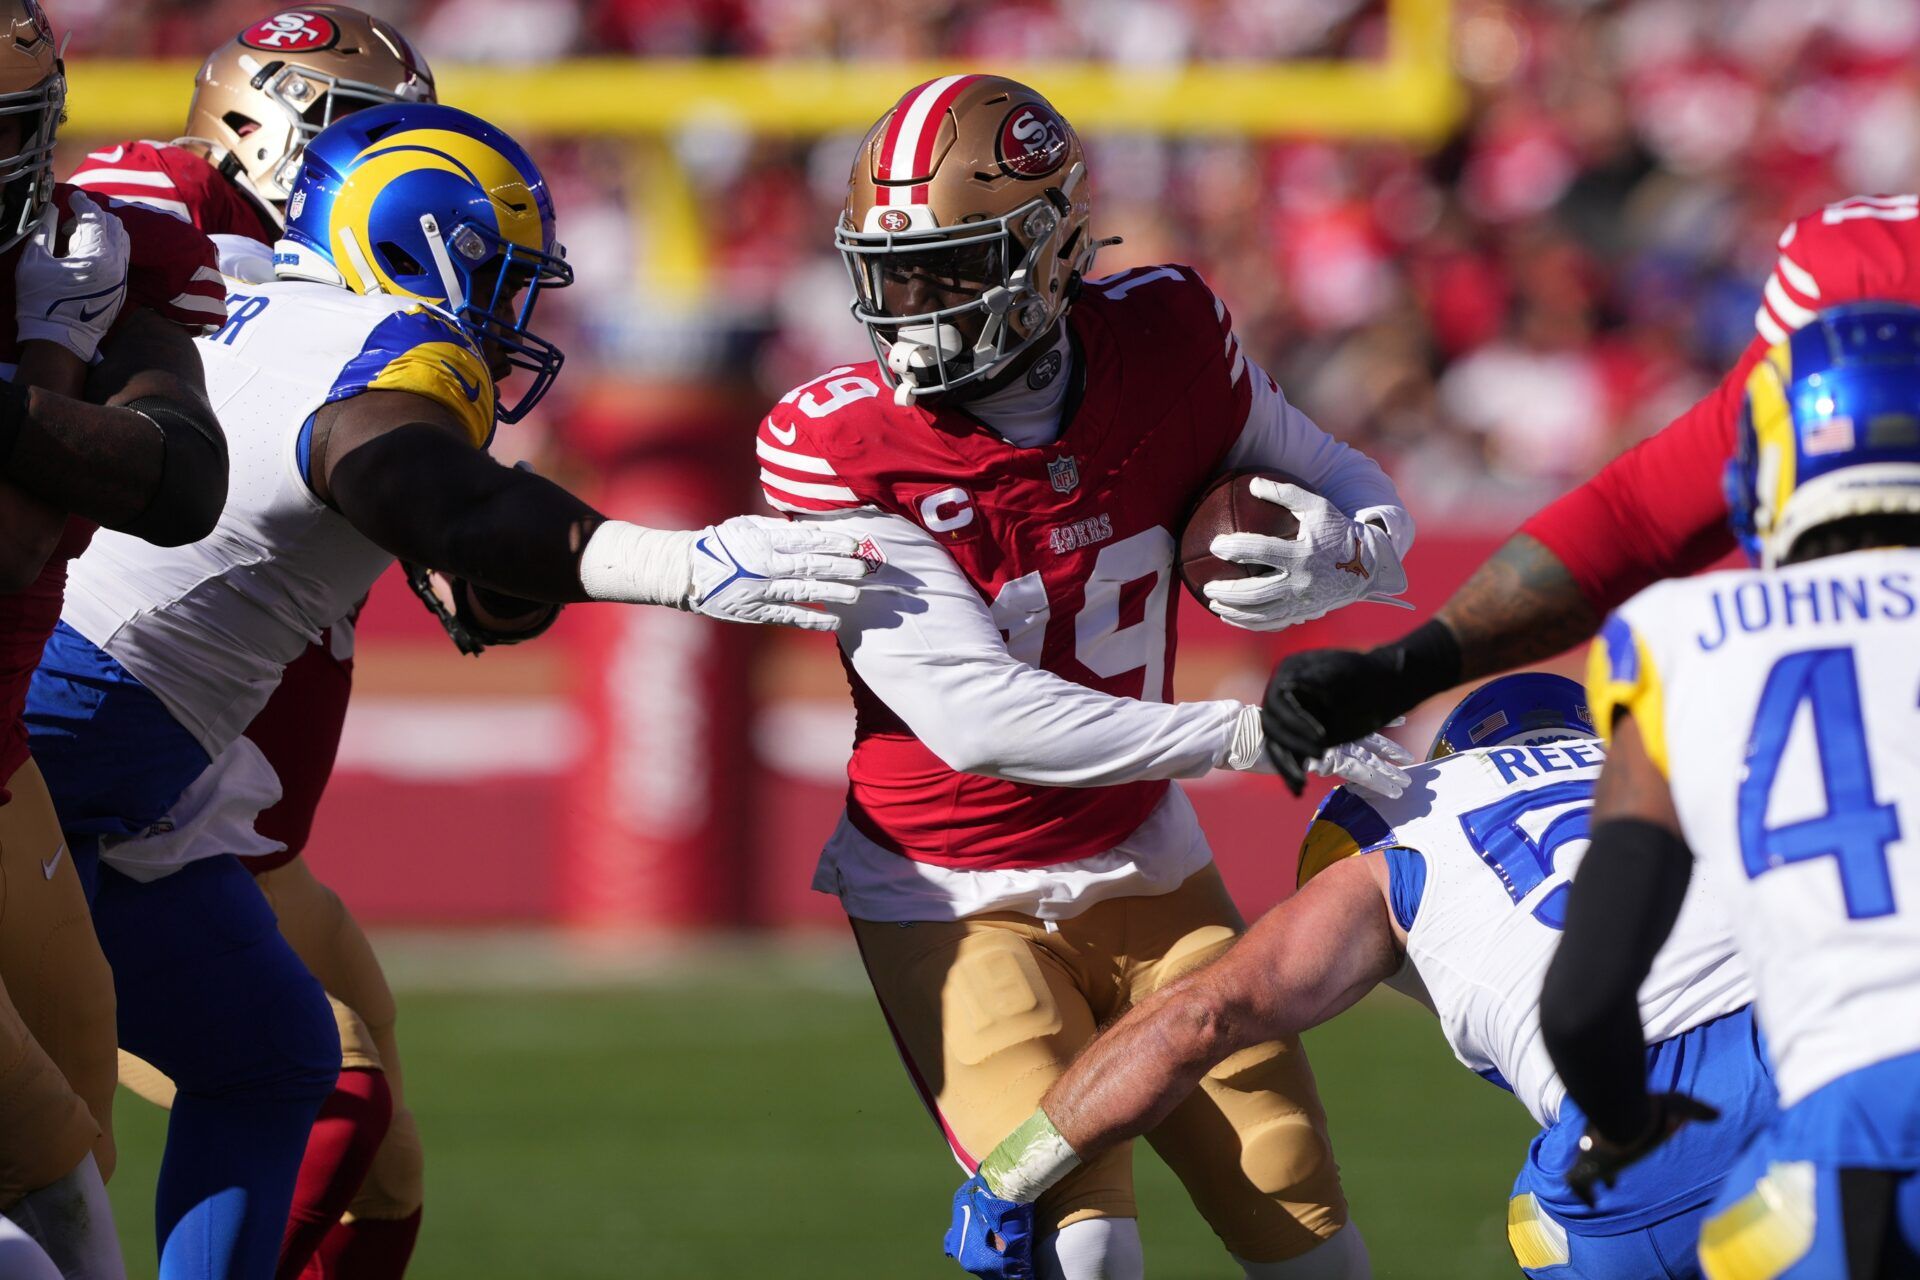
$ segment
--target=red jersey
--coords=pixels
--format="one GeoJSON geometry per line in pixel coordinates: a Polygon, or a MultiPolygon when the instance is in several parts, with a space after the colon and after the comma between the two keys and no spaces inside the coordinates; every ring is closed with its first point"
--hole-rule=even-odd
{"type": "MultiPolygon", "coordinates": [[[[1067,321],[1084,387],[1067,403],[1062,434],[1045,447],[1015,448],[958,407],[931,402],[896,407],[874,362],[840,368],[784,397],[760,427],[757,451],[768,501],[787,511],[816,512],[870,508],[905,518],[934,536],[985,601],[1013,656],[1074,683],[1117,697],[1165,702],[1171,695],[1177,598],[1172,569],[1177,532],[1201,490],[1218,471],[1249,417],[1251,379],[1223,307],[1190,268],[1153,266],[1087,284],[1067,321]]],[[[1141,825],[1167,792],[1164,779],[1088,788],[1044,786],[958,772],[938,758],[847,664],[857,714],[848,803],[848,820],[882,848],[942,866],[1045,867],[1110,850],[1141,825]]]]}
{"type": "Polygon", "coordinates": [[[171,143],[131,140],[88,154],[68,181],[91,192],[124,202],[142,204],[185,220],[207,235],[230,234],[251,238],[271,247],[281,234],[275,221],[264,207],[199,153],[171,143]]]}
{"type": "Polygon", "coordinates": [[[1827,307],[1860,300],[1880,300],[1920,305],[1920,195],[1854,197],[1792,222],[1779,240],[1780,254],[1756,316],[1757,336],[1714,391],[1657,434],[1619,456],[1586,483],[1541,510],[1521,530],[1539,540],[1566,565],[1586,598],[1600,612],[1611,610],[1654,581],[1699,572],[1735,549],[1722,482],[1725,465],[1734,452],[1736,428],[1748,375],[1767,350],[1827,307]]]}
{"type": "MultiPolygon", "coordinates": [[[[214,247],[205,236],[175,219],[139,208],[116,206],[110,210],[125,226],[130,240],[129,286],[122,314],[143,307],[198,334],[221,324],[225,318],[225,289],[217,267],[214,247]]],[[[68,561],[84,551],[96,526],[71,516],[55,550],[34,582],[23,591],[0,596],[0,754],[0,784],[28,758],[27,734],[21,718],[28,684],[61,611],[68,561]]],[[[19,354],[12,306],[0,307],[0,364],[11,379],[19,354]]],[[[0,256],[0,278],[10,283],[22,248],[18,246],[0,256]]],[[[54,203],[64,211],[75,189],[62,183],[55,188],[54,203]]]]}
{"type": "MultiPolygon", "coordinates": [[[[282,782],[282,800],[261,814],[255,825],[260,834],[288,845],[285,852],[245,860],[257,872],[285,863],[303,849],[336,758],[352,687],[351,625],[347,624],[346,640],[337,654],[329,632],[286,667],[282,681],[245,733],[260,749],[282,782]]],[[[71,179],[93,193],[154,208],[185,220],[206,233],[239,235],[271,246],[281,232],[261,205],[199,153],[170,143],[132,140],[88,154],[71,179]]]]}

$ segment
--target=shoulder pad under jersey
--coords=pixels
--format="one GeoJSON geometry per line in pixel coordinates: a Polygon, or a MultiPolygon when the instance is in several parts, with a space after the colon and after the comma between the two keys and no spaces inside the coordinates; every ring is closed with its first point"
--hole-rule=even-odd
{"type": "Polygon", "coordinates": [[[356,355],[341,369],[325,399],[330,404],[369,391],[386,390],[407,392],[425,397],[447,408],[462,422],[474,447],[485,447],[491,438],[495,421],[495,389],[486,363],[470,338],[445,317],[424,306],[414,305],[387,315],[368,334],[356,355]]]}
{"type": "Polygon", "coordinates": [[[856,489],[847,462],[849,455],[884,446],[887,436],[882,419],[893,408],[890,393],[881,383],[876,364],[840,366],[784,395],[760,423],[755,446],[763,495],[775,509],[795,514],[850,510],[871,504],[870,499],[856,489]]]}
{"type": "Polygon", "coordinates": [[[1810,321],[1818,310],[1843,303],[1868,299],[1920,304],[1920,194],[1885,196],[1856,196],[1824,207],[1789,224],[1778,241],[1779,253],[1755,318],[1757,331],[1769,346],[1778,343],[1810,321]]]}
{"type": "MultiPolygon", "coordinates": [[[[226,321],[226,289],[218,266],[217,251],[207,236],[181,220],[149,208],[115,202],[107,210],[120,221],[128,233],[130,256],[126,308],[144,307],[196,334],[212,331],[226,321]]],[[[54,200],[63,210],[70,211],[72,197],[82,192],[62,183],[55,188],[54,200]]]]}

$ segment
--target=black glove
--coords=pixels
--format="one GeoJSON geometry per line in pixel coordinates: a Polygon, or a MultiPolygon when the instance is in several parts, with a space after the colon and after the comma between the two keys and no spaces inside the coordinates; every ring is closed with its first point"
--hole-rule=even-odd
{"type": "Polygon", "coordinates": [[[446,577],[452,596],[451,608],[436,588],[432,570],[411,563],[401,562],[409,587],[435,617],[463,655],[478,655],[488,647],[521,643],[542,634],[560,614],[561,605],[549,606],[545,615],[532,625],[503,631],[491,627],[473,611],[476,596],[480,605],[497,616],[508,617],[531,612],[536,605],[494,592],[457,578],[446,577]]]}
{"type": "Polygon", "coordinates": [[[1400,640],[1365,652],[1346,650],[1314,650],[1288,656],[1277,668],[1265,694],[1262,719],[1267,752],[1279,774],[1296,796],[1303,790],[1308,763],[1334,747],[1375,733],[1428,697],[1459,683],[1461,660],[1458,642],[1445,624],[1433,619],[1400,640]]]}
{"type": "Polygon", "coordinates": [[[1681,1093],[1665,1093],[1651,1096],[1653,1116],[1642,1136],[1627,1145],[1615,1145],[1589,1125],[1579,1144],[1581,1153],[1567,1173],[1566,1180],[1570,1190],[1591,1209],[1595,1204],[1595,1182],[1611,1188],[1623,1170],[1658,1148],[1679,1129],[1689,1122],[1711,1122],[1720,1118],[1718,1109],[1689,1095],[1681,1093]]]}

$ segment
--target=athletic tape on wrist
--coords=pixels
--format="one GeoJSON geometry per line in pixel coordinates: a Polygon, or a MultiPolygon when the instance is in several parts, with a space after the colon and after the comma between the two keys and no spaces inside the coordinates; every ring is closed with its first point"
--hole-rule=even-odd
{"type": "Polygon", "coordinates": [[[617,602],[659,604],[688,609],[693,586],[690,552],[698,535],[689,531],[651,529],[621,521],[608,520],[596,529],[581,552],[579,572],[582,588],[590,599],[617,602]]]}
{"type": "Polygon", "coordinates": [[[978,1172],[995,1196],[1016,1202],[1030,1203],[1081,1164],[1080,1159],[1042,1110],[1037,1110],[981,1162],[978,1172]]]}

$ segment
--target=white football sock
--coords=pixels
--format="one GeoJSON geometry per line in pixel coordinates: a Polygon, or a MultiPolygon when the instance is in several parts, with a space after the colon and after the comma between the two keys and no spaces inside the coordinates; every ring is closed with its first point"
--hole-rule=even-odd
{"type": "Polygon", "coordinates": [[[1144,1280],[1144,1255],[1137,1220],[1130,1218],[1094,1218],[1077,1221],[1039,1240],[1035,1257],[1038,1280],[1144,1280]]]}
{"type": "Polygon", "coordinates": [[[1248,1280],[1371,1280],[1372,1275],[1369,1256],[1357,1225],[1350,1223],[1308,1252],[1291,1259],[1274,1262],[1249,1262],[1235,1257],[1248,1280]]]}
{"type": "MultiPolygon", "coordinates": [[[[51,1184],[25,1195],[8,1210],[6,1216],[37,1241],[67,1280],[125,1280],[125,1268],[109,1201],[94,1158],[90,1152],[70,1173],[51,1184]]],[[[0,1274],[10,1278],[13,1273],[0,1267],[0,1274]]]]}
{"type": "Polygon", "coordinates": [[[15,1223],[4,1217],[0,1217],[0,1275],[12,1280],[63,1280],[59,1270],[38,1243],[15,1223]]]}

